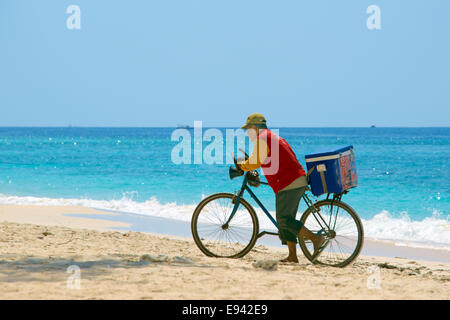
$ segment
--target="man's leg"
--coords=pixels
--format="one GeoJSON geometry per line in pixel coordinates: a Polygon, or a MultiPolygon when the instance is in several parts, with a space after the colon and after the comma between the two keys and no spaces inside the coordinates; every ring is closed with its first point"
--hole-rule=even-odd
{"type": "Polygon", "coordinates": [[[306,189],[307,188],[300,188],[281,192],[276,195],[276,218],[279,228],[280,237],[282,241],[282,244],[287,244],[289,251],[288,257],[280,261],[283,262],[298,262],[296,250],[297,237],[304,237],[308,239],[313,243],[314,251],[320,248],[325,241],[325,237],[320,235],[315,234],[308,229],[295,219],[297,212],[300,200],[306,189]]]}
{"type": "Polygon", "coordinates": [[[297,257],[296,248],[296,242],[288,241],[287,240],[287,244],[289,252],[288,257],[284,258],[285,259],[280,260],[280,262],[294,262],[298,263],[299,262],[297,257]]]}
{"type": "Polygon", "coordinates": [[[299,237],[304,237],[312,241],[314,247],[314,251],[315,251],[324,243],[325,239],[325,237],[320,235],[320,236],[311,232],[311,231],[304,226],[303,225],[298,234],[299,237]]]}
{"type": "Polygon", "coordinates": [[[282,262],[298,262],[296,250],[297,236],[301,227],[301,223],[297,220],[295,218],[300,200],[305,190],[300,188],[280,192],[276,196],[276,219],[278,224],[280,236],[283,244],[287,244],[289,251],[288,257],[280,261],[282,262]]]}
{"type": "MultiPolygon", "coordinates": [[[[299,237],[302,236],[312,241],[314,247],[314,251],[316,251],[323,244],[325,240],[324,236],[320,236],[313,233],[310,230],[303,226],[300,231],[298,235],[299,237]]],[[[298,243],[291,241],[286,241],[288,248],[289,252],[288,257],[287,257],[279,262],[298,262],[298,259],[296,249],[296,244],[298,243]]]]}

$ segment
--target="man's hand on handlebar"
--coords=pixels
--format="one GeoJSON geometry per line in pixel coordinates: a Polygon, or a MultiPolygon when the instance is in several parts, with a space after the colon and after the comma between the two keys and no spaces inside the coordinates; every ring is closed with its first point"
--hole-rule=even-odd
{"type": "Polygon", "coordinates": [[[234,157],[234,153],[232,153],[233,159],[235,166],[236,170],[243,174],[244,172],[245,171],[241,169],[235,156],[234,157]]]}

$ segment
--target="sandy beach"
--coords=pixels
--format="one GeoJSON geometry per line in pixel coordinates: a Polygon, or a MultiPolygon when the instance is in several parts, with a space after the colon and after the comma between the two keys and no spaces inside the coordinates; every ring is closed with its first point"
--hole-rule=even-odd
{"type": "Polygon", "coordinates": [[[271,264],[271,261],[285,257],[286,248],[269,247],[259,244],[242,259],[217,259],[204,256],[190,238],[131,231],[125,231],[131,226],[124,222],[94,218],[100,215],[113,213],[84,207],[44,206],[0,206],[0,299],[450,299],[450,264],[445,262],[415,260],[400,258],[367,256],[362,255],[351,265],[342,269],[313,265],[299,254],[300,264],[271,264]],[[121,231],[111,231],[111,228],[121,228],[121,231]],[[76,218],[67,214],[77,214],[76,218]],[[268,264],[268,269],[261,268],[268,264]]]}

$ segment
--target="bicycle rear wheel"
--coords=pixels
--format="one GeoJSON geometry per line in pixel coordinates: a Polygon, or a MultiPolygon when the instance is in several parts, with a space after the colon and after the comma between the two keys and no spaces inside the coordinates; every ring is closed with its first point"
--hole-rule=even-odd
{"type": "MultiPolygon", "coordinates": [[[[356,212],[348,205],[340,201],[323,200],[313,204],[321,216],[319,216],[311,206],[305,211],[300,220],[304,226],[314,233],[319,233],[325,236],[326,241],[330,243],[314,263],[324,265],[339,267],[345,267],[356,259],[360,252],[363,244],[364,233],[362,224],[356,212]]],[[[299,237],[299,243],[304,255],[311,261],[314,250],[312,242],[304,237],[299,237]]]]}
{"type": "Polygon", "coordinates": [[[194,211],[191,223],[191,229],[194,240],[201,251],[208,256],[215,257],[234,258],[238,258],[243,256],[251,250],[255,244],[259,230],[259,223],[255,211],[248,202],[241,198],[237,211],[227,226],[225,224],[231,213],[234,206],[233,199],[235,195],[228,193],[218,193],[210,196],[201,201],[194,211]]]}

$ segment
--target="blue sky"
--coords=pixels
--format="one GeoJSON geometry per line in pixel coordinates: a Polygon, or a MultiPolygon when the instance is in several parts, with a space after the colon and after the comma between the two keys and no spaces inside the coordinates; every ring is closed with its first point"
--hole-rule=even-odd
{"type": "Polygon", "coordinates": [[[192,0],[132,0],[128,1],[82,0],[0,0],[0,126],[174,126],[179,123],[192,124],[194,120],[202,120],[205,126],[240,126],[251,112],[266,114],[269,126],[321,127],[338,126],[448,126],[450,118],[450,0],[417,1],[355,0],[336,1],[192,0]],[[81,30],[69,30],[66,26],[66,8],[73,3],[81,8],[81,30]],[[373,4],[381,8],[381,30],[367,30],[367,7],[373,4]]]}

